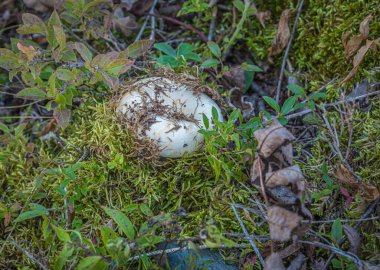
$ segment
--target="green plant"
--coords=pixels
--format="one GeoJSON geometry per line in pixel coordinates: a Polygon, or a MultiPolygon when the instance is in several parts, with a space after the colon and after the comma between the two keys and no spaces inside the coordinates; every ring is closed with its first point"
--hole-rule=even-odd
{"type": "Polygon", "coordinates": [[[9,71],[9,81],[20,75],[22,81],[27,87],[17,93],[17,97],[41,101],[47,100],[45,107],[49,111],[54,107],[54,115],[61,126],[67,126],[73,99],[80,94],[83,87],[92,88],[103,83],[114,89],[119,83],[118,76],[130,69],[135,61],[130,58],[139,56],[151,46],[151,41],[138,41],[120,53],[114,52],[94,55],[84,43],[68,41],[61,21],[58,14],[54,11],[46,24],[38,17],[32,14],[23,14],[23,25],[16,30],[21,34],[45,33],[48,45],[46,49],[33,41],[12,39],[11,49],[0,48],[0,67],[9,71]]]}
{"type": "Polygon", "coordinates": [[[153,47],[165,54],[160,56],[157,60],[159,64],[164,65],[168,65],[173,68],[182,67],[187,66],[187,60],[193,60],[198,62],[202,60],[199,55],[193,52],[195,48],[191,44],[187,43],[182,43],[178,46],[177,50],[173,49],[169,44],[165,43],[156,43],[153,47]]]}
{"type": "Polygon", "coordinates": [[[201,12],[206,11],[209,7],[207,1],[203,0],[189,0],[184,3],[181,9],[178,13],[178,17],[179,16],[194,12],[201,12]]]}
{"type": "Polygon", "coordinates": [[[240,110],[236,110],[230,114],[226,122],[220,122],[218,119],[217,111],[213,109],[212,113],[213,115],[211,120],[204,116],[205,129],[201,130],[200,133],[204,135],[205,141],[205,150],[207,154],[207,158],[215,173],[215,181],[218,181],[220,177],[228,182],[233,178],[234,179],[242,181],[247,178],[246,163],[249,163],[253,159],[256,143],[253,137],[253,132],[261,126],[261,119],[257,117],[251,119],[246,123],[243,122],[242,115],[240,110]]]}

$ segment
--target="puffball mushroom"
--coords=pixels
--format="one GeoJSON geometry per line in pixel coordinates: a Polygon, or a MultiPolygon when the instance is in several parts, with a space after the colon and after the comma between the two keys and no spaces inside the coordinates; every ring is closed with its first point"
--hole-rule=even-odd
{"type": "Polygon", "coordinates": [[[215,107],[218,113],[219,121],[223,121],[222,112],[216,102],[204,93],[196,93],[187,86],[163,77],[152,77],[140,80],[133,84],[131,90],[124,94],[120,100],[116,110],[119,115],[122,115],[128,126],[134,129],[139,138],[150,138],[158,147],[160,156],[172,158],[181,157],[186,152],[191,153],[201,148],[204,137],[198,131],[205,128],[203,121],[203,113],[209,120],[211,128],[212,108],[215,107]]]}

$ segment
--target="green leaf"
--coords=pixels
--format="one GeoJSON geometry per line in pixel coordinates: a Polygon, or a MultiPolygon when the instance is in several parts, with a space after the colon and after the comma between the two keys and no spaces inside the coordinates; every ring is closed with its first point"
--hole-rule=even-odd
{"type": "Polygon", "coordinates": [[[65,34],[62,26],[53,26],[54,31],[55,35],[55,37],[58,43],[61,48],[61,49],[65,48],[66,44],[66,36],[65,34]]]}
{"type": "Polygon", "coordinates": [[[216,59],[209,59],[205,61],[201,64],[201,67],[205,68],[216,67],[219,63],[220,62],[216,59]]]}
{"type": "Polygon", "coordinates": [[[178,46],[177,50],[177,54],[178,58],[179,56],[191,53],[194,49],[192,45],[188,43],[182,43],[178,46]]]}
{"type": "Polygon", "coordinates": [[[96,268],[92,268],[103,258],[100,256],[90,256],[81,260],[80,262],[75,269],[78,270],[85,270],[94,269],[96,268]]]}
{"type": "Polygon", "coordinates": [[[220,58],[221,56],[221,51],[219,47],[215,42],[211,41],[210,40],[207,44],[210,50],[215,57],[220,58]]]}
{"type": "Polygon", "coordinates": [[[269,105],[277,112],[279,113],[280,111],[280,107],[279,105],[275,100],[268,96],[263,96],[263,98],[267,103],[269,105]]]}
{"type": "Polygon", "coordinates": [[[177,62],[176,58],[170,56],[164,55],[163,55],[158,58],[158,63],[160,63],[162,65],[168,65],[172,67],[173,68],[179,65],[178,60],[177,62]]]}
{"type": "Polygon", "coordinates": [[[85,62],[88,63],[92,60],[92,54],[90,50],[82,43],[78,42],[76,42],[75,44],[74,42],[74,47],[80,55],[85,62]]]}
{"type": "Polygon", "coordinates": [[[121,56],[128,58],[136,58],[141,56],[142,55],[143,55],[150,49],[154,42],[153,40],[140,40],[136,41],[130,45],[122,52],[121,51],[121,56]]]}
{"type": "Polygon", "coordinates": [[[247,93],[246,92],[250,87],[253,81],[254,76],[254,72],[250,71],[244,71],[244,86],[243,91],[244,89],[243,93],[247,93]]]}
{"type": "Polygon", "coordinates": [[[104,246],[107,246],[109,240],[113,240],[118,238],[117,234],[111,229],[109,227],[105,226],[100,229],[102,239],[104,246]]]}
{"type": "Polygon", "coordinates": [[[19,62],[19,58],[18,55],[11,51],[11,50],[3,48],[0,48],[0,67],[5,69],[8,70],[15,69],[19,67],[20,66],[19,62]]]}
{"type": "Polygon", "coordinates": [[[23,221],[37,217],[48,214],[48,211],[44,208],[40,208],[38,209],[21,213],[14,221],[15,222],[19,222],[23,221]]]}
{"type": "Polygon", "coordinates": [[[194,53],[186,53],[188,54],[184,54],[183,57],[187,60],[192,60],[200,62],[201,60],[200,56],[198,54],[194,53]]]}
{"type": "Polygon", "coordinates": [[[203,113],[202,116],[203,118],[203,122],[205,126],[206,131],[208,128],[209,130],[210,125],[208,117],[203,113]]]}
{"type": "Polygon", "coordinates": [[[113,75],[119,75],[125,72],[133,65],[134,61],[134,60],[129,59],[126,58],[122,59],[117,59],[113,61],[104,68],[107,70],[108,74],[109,73],[113,75]]]}
{"type": "Polygon", "coordinates": [[[245,71],[254,72],[262,72],[263,70],[259,67],[255,65],[246,63],[247,62],[245,62],[241,64],[241,68],[245,71]]]}
{"type": "Polygon", "coordinates": [[[305,95],[305,91],[301,86],[294,84],[289,84],[287,87],[287,89],[294,93],[294,94],[299,95],[305,95]]]}
{"type": "Polygon", "coordinates": [[[165,43],[156,43],[155,45],[154,43],[154,48],[155,48],[161,51],[167,55],[172,57],[175,58],[177,57],[175,56],[177,56],[175,51],[169,44],[165,43]]]}
{"type": "Polygon", "coordinates": [[[332,226],[331,235],[336,244],[337,244],[342,240],[343,234],[343,229],[341,220],[339,218],[335,220],[332,226]]]}
{"type": "Polygon", "coordinates": [[[57,78],[64,81],[70,81],[74,79],[76,77],[74,73],[67,69],[58,68],[55,73],[57,78]]]}
{"type": "Polygon", "coordinates": [[[244,3],[240,0],[234,0],[233,3],[234,6],[241,12],[245,11],[244,10],[244,3]]]}
{"type": "Polygon", "coordinates": [[[318,99],[327,97],[327,94],[323,92],[319,92],[311,94],[309,98],[312,100],[316,100],[318,99]]]}
{"type": "Polygon", "coordinates": [[[219,115],[217,109],[214,107],[212,107],[212,119],[215,124],[219,119],[219,115]]]}
{"type": "Polygon", "coordinates": [[[63,248],[60,253],[59,253],[54,265],[54,270],[59,270],[63,269],[66,264],[68,260],[72,255],[74,251],[74,248],[68,249],[68,246],[65,244],[63,248]]]}
{"type": "Polygon", "coordinates": [[[281,109],[281,113],[279,114],[284,115],[285,115],[289,113],[289,112],[293,110],[294,106],[295,103],[298,98],[298,96],[293,96],[289,98],[284,102],[284,103],[281,109]]]}
{"type": "Polygon", "coordinates": [[[5,134],[9,134],[10,132],[9,128],[4,124],[5,123],[0,122],[0,130],[2,130],[5,134]]]}
{"type": "Polygon", "coordinates": [[[24,34],[41,33],[46,32],[46,26],[42,20],[37,16],[30,13],[24,13],[22,16],[23,25],[16,30],[20,34],[24,34]]]}
{"type": "Polygon", "coordinates": [[[31,88],[26,88],[20,91],[16,94],[17,97],[29,99],[40,100],[44,99],[46,97],[46,93],[42,90],[38,88],[34,87],[29,87],[31,88]]]}
{"type": "Polygon", "coordinates": [[[53,228],[56,233],[58,238],[63,242],[71,242],[71,239],[68,233],[63,229],[54,225],[52,225],[53,228]]]}
{"type": "Polygon", "coordinates": [[[128,238],[132,240],[135,237],[135,233],[133,225],[129,219],[129,218],[124,215],[121,211],[112,209],[105,207],[103,207],[103,208],[108,215],[115,221],[123,232],[128,238]]]}

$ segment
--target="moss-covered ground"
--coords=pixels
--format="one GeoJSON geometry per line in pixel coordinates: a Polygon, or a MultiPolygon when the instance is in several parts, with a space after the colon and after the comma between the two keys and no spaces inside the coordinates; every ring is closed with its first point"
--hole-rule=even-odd
{"type": "MultiPolygon", "coordinates": [[[[129,243],[131,252],[126,252],[124,242],[114,249],[129,255],[136,255],[156,249],[155,244],[165,239],[186,240],[202,243],[204,234],[209,234],[209,244],[241,243],[242,239],[229,238],[227,234],[241,234],[241,228],[230,206],[234,203],[257,209],[251,198],[258,192],[244,187],[250,187],[249,169],[252,156],[245,162],[238,162],[229,169],[234,177],[230,178],[216,170],[209,162],[214,153],[206,149],[179,159],[146,158],[144,146],[116,119],[110,102],[115,93],[100,95],[89,91],[77,100],[81,103],[73,109],[70,125],[57,133],[46,133],[48,120],[28,118],[21,124],[13,119],[4,119],[11,131],[8,135],[3,134],[0,151],[0,232],[0,269],[38,269],[37,264],[16,247],[14,242],[25,248],[45,265],[54,266],[61,257],[65,235],[59,228],[64,228],[73,240],[79,232],[83,240],[73,241],[75,248],[67,258],[67,269],[72,269],[81,258],[99,254],[111,266],[115,258],[111,258],[104,243],[104,227],[110,228],[119,235],[124,234],[104,211],[104,207],[121,210],[133,224],[136,235],[129,243]],[[45,209],[44,215],[15,222],[21,213],[37,211],[42,205],[45,209]]],[[[327,90],[325,102],[338,101],[342,94],[351,92],[356,83],[366,78],[372,83],[379,79],[380,58],[378,53],[368,52],[354,79],[345,85],[339,84],[352,68],[352,62],[345,58],[341,35],[349,31],[357,35],[361,21],[369,14],[374,15],[370,25],[369,39],[380,38],[380,7],[378,1],[346,0],[333,1],[323,0],[305,1],[289,57],[297,78],[310,94],[333,79],[337,79],[327,90]]],[[[364,191],[347,188],[353,198],[349,207],[339,188],[343,185],[332,175],[342,162],[325,140],[329,135],[324,123],[321,119],[306,126],[313,130],[314,138],[305,145],[295,142],[297,161],[301,166],[308,183],[306,201],[316,220],[357,219],[363,214],[370,201],[364,191]],[[327,165],[328,174],[337,186],[330,190],[323,179],[322,163],[327,165]]],[[[340,149],[344,155],[349,151],[346,160],[360,180],[380,189],[380,99],[376,96],[370,98],[371,109],[363,111],[356,107],[338,107],[327,112],[326,116],[339,135],[340,149]]],[[[289,7],[296,13],[297,4],[293,1],[272,1],[254,1],[260,11],[270,10],[272,14],[264,29],[253,16],[245,24],[232,50],[232,55],[225,64],[237,62],[239,57],[251,59],[255,63],[266,63],[268,50],[275,35],[281,11],[289,7]]],[[[361,259],[380,264],[379,220],[372,220],[359,227],[358,231],[362,236],[361,259]]],[[[248,230],[252,234],[268,236],[268,228],[260,216],[245,210],[240,212],[248,230]]],[[[234,22],[232,12],[220,12],[215,35],[225,35],[239,19],[239,12],[234,22]]],[[[188,23],[207,33],[211,16],[199,16],[188,19],[188,23]]],[[[157,267],[149,264],[147,257],[124,264],[131,269],[157,267]]],[[[331,223],[317,224],[313,229],[327,238],[331,238],[331,223]]],[[[331,269],[351,269],[348,261],[339,257],[339,262],[332,263],[331,269]]],[[[200,78],[216,88],[225,97],[228,90],[209,81],[209,76],[201,73],[200,78]]],[[[251,250],[249,244],[244,254],[228,254],[242,263],[251,250]]],[[[202,56],[209,53],[204,45],[197,41],[194,45],[202,56]]],[[[275,57],[271,70],[279,70],[283,54],[275,57]]],[[[316,257],[328,258],[329,252],[320,249],[316,257]]],[[[232,151],[231,157],[240,161],[241,155],[232,151]]],[[[205,9],[202,14],[211,15],[211,9],[205,9]]],[[[198,74],[197,70],[186,67],[187,71],[198,74]]],[[[230,1],[222,1],[225,6],[232,7],[230,1]]],[[[266,245],[264,241],[258,245],[265,251],[266,245]]],[[[289,123],[289,128],[296,127],[298,123],[289,123]]],[[[31,107],[25,113],[31,115],[31,107]]],[[[189,30],[181,34],[189,35],[189,30]]]]}

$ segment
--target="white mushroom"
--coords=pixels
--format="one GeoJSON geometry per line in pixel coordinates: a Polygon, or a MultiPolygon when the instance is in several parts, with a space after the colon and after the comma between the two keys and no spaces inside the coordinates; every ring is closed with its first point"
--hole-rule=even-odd
{"type": "Polygon", "coordinates": [[[133,90],[126,93],[121,99],[117,108],[117,112],[123,116],[129,126],[136,128],[137,135],[141,138],[149,138],[158,145],[160,157],[180,157],[186,152],[192,153],[201,147],[203,140],[203,136],[198,131],[205,128],[202,113],[208,118],[211,126],[212,108],[215,107],[218,113],[219,121],[223,121],[222,113],[218,105],[209,97],[202,93],[196,93],[183,84],[178,84],[166,78],[160,77],[154,77],[141,80],[133,84],[133,90]]]}

